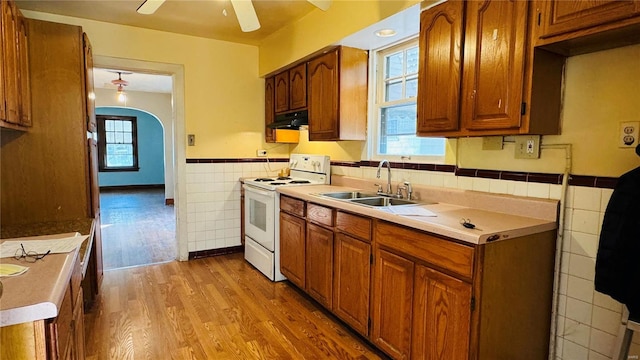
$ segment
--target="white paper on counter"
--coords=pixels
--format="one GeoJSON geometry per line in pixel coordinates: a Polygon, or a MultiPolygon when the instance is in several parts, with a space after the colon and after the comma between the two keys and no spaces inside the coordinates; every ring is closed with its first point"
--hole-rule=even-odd
{"type": "Polygon", "coordinates": [[[6,241],[0,244],[0,258],[14,257],[17,251],[21,248],[21,244],[23,245],[26,252],[35,252],[42,255],[48,251],[51,253],[67,253],[72,251],[82,244],[83,241],[88,238],[89,235],[82,235],[80,236],[76,236],[57,239],[48,239],[44,240],[24,238],[24,241],[6,241]]]}
{"type": "Polygon", "coordinates": [[[426,216],[433,217],[438,216],[434,212],[419,206],[390,206],[388,208],[389,212],[394,214],[408,216],[426,216]]]}

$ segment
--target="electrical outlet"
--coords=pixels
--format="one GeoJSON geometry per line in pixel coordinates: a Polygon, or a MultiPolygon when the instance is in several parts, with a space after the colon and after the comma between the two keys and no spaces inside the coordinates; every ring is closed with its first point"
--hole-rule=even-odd
{"type": "Polygon", "coordinates": [[[634,147],[638,144],[639,128],[640,122],[621,122],[620,127],[618,141],[618,147],[623,148],[634,147]]]}
{"type": "Polygon", "coordinates": [[[195,135],[193,134],[189,134],[188,137],[188,146],[195,146],[195,135]]]}
{"type": "Polygon", "coordinates": [[[260,157],[266,157],[267,155],[267,151],[262,149],[258,149],[260,150],[257,150],[257,156],[260,157]]]}
{"type": "Polygon", "coordinates": [[[515,159],[535,159],[539,158],[540,154],[540,143],[541,139],[540,135],[533,135],[529,136],[517,136],[515,139],[515,159]]]}

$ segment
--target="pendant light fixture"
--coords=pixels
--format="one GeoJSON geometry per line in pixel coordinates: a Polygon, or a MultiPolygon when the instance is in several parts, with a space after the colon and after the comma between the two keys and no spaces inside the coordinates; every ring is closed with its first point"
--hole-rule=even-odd
{"type": "Polygon", "coordinates": [[[111,71],[118,74],[118,79],[112,80],[111,82],[112,84],[117,86],[116,99],[117,97],[118,102],[125,103],[127,99],[127,95],[124,89],[124,87],[128,85],[128,81],[122,79],[122,74],[131,74],[130,72],[116,71],[111,71]]]}

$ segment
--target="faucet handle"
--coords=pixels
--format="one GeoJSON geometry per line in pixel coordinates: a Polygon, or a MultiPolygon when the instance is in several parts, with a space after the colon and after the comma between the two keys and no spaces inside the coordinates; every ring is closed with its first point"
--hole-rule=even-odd
{"type": "Polygon", "coordinates": [[[407,199],[410,200],[411,200],[413,192],[411,183],[408,181],[404,181],[404,188],[406,189],[407,195],[407,199]]]}
{"type": "Polygon", "coordinates": [[[377,192],[378,193],[382,193],[383,191],[382,186],[381,184],[373,183],[375,184],[373,185],[378,187],[377,192]]]}

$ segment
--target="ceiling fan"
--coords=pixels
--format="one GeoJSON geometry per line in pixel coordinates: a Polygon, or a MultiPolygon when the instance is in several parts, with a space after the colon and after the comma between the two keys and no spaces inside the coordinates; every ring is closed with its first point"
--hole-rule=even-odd
{"type": "MultiPolygon", "coordinates": [[[[255,9],[251,0],[230,0],[236,14],[238,21],[243,32],[249,32],[254,31],[260,28],[260,24],[256,14],[255,9]]],[[[152,14],[167,0],[145,0],[137,9],[138,13],[146,15],[152,14]]],[[[330,7],[332,0],[306,0],[310,3],[322,10],[325,11],[330,7]]]]}

